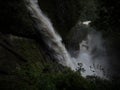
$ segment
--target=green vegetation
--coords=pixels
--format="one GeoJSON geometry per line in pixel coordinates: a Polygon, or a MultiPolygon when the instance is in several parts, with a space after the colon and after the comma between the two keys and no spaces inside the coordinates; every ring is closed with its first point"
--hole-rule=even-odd
{"type": "Polygon", "coordinates": [[[8,89],[17,90],[50,90],[116,90],[114,89],[120,90],[119,85],[119,81],[117,80],[113,81],[113,82],[105,80],[102,80],[96,77],[89,77],[86,79],[80,76],[80,73],[71,71],[70,69],[64,67],[64,68],[61,72],[59,68],[57,71],[54,69],[60,65],[55,63],[49,64],[44,65],[44,68],[41,69],[39,64],[27,63],[29,64],[22,65],[21,68],[17,68],[14,74],[15,75],[13,75],[3,78],[0,79],[0,86],[2,90],[10,90],[8,89]]]}

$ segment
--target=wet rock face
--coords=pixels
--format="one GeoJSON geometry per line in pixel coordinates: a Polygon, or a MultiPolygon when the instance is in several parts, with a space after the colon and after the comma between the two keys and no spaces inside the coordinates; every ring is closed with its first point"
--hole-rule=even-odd
{"type": "Polygon", "coordinates": [[[23,62],[19,61],[19,58],[18,58],[10,51],[12,48],[9,37],[6,35],[4,35],[0,33],[0,75],[5,75],[3,74],[7,75],[11,73],[15,70],[18,65],[19,67],[20,62],[21,63],[23,62]]]}
{"type": "Polygon", "coordinates": [[[72,28],[68,34],[65,39],[65,44],[71,54],[71,55],[76,57],[78,55],[80,47],[79,44],[83,41],[81,40],[85,40],[88,34],[88,32],[89,32],[93,29],[83,24],[79,23],[78,22],[75,26],[75,27],[72,28]]]}
{"type": "Polygon", "coordinates": [[[0,75],[5,74],[10,74],[14,72],[14,75],[15,73],[14,71],[18,68],[20,68],[22,65],[27,63],[30,62],[34,61],[34,63],[39,62],[44,63],[42,62],[46,62],[45,55],[43,51],[40,46],[40,44],[38,45],[34,40],[21,37],[11,35],[7,35],[3,34],[0,33],[0,75]]]}

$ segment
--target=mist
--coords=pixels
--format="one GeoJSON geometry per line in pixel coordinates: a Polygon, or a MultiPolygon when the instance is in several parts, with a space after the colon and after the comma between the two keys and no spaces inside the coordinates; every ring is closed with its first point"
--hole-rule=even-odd
{"type": "MultiPolygon", "coordinates": [[[[55,30],[49,18],[45,15],[43,13],[38,5],[37,1],[32,0],[28,0],[27,3],[27,7],[30,12],[31,16],[32,17],[34,22],[35,22],[34,25],[36,28],[36,29],[41,36],[43,40],[51,52],[52,52],[51,55],[56,61],[64,66],[70,67],[72,70],[76,71],[80,68],[82,68],[78,66],[80,65],[78,64],[82,64],[82,67],[84,70],[84,72],[80,71],[81,75],[85,77],[90,75],[95,76],[97,76],[103,78],[108,78],[109,75],[108,74],[109,65],[107,57],[106,49],[104,46],[104,41],[102,38],[102,34],[93,29],[91,31],[91,26],[90,28],[89,23],[92,21],[79,22],[78,26],[79,25],[83,27],[83,28],[87,28],[88,32],[85,38],[81,39],[81,43],[80,41],[79,44],[78,54],[77,57],[72,57],[74,56],[70,55],[68,51],[62,42],[62,38],[61,37],[55,30]]],[[[76,37],[78,38],[74,38],[74,39],[78,40],[81,38],[76,37]]],[[[79,30],[81,27],[76,30],[79,31],[79,30]]],[[[82,34],[84,33],[80,32],[82,36],[82,34]]],[[[73,37],[72,35],[71,39],[72,41],[72,37],[73,37]]],[[[73,51],[70,52],[74,53],[73,51]]],[[[71,48],[70,48],[71,50],[73,49],[71,48]]],[[[79,34],[78,35],[79,37],[79,34]]]]}

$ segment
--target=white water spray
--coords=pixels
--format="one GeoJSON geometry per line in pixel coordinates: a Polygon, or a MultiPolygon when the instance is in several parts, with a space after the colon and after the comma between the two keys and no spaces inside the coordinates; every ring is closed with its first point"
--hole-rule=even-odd
{"type": "Polygon", "coordinates": [[[109,69],[108,60],[105,47],[104,46],[104,45],[101,34],[100,33],[96,31],[92,31],[92,32],[88,34],[87,39],[82,41],[80,44],[80,51],[79,55],[77,59],[82,63],[83,63],[83,67],[86,71],[81,74],[84,76],[91,75],[98,76],[102,78],[109,78],[108,69],[109,69]]]}
{"type": "MultiPolygon", "coordinates": [[[[101,50],[105,50],[103,49],[102,49],[101,45],[101,41],[100,40],[98,36],[98,38],[98,42],[94,42],[97,41],[93,38],[97,38],[97,37],[93,37],[94,35],[95,34],[90,34],[89,33],[88,38],[87,40],[82,42],[81,44],[80,42],[80,52],[78,57],[76,58],[72,58],[67,51],[65,47],[62,43],[62,39],[55,31],[51,22],[48,17],[45,16],[42,12],[39,6],[38,5],[38,1],[36,0],[27,0],[27,8],[28,8],[35,23],[36,29],[37,30],[39,31],[40,35],[42,35],[42,36],[44,40],[44,41],[48,47],[49,48],[53,51],[55,51],[51,54],[57,61],[58,59],[58,62],[65,66],[67,66],[71,68],[72,70],[76,70],[77,67],[78,69],[78,63],[83,63],[83,69],[84,67],[86,71],[83,73],[82,74],[83,76],[92,75],[96,75],[102,77],[103,77],[103,73],[95,68],[96,66],[96,61],[97,63],[97,64],[102,62],[103,58],[100,59],[102,60],[99,59],[101,58],[97,59],[99,58],[93,55],[96,55],[99,53],[97,51],[97,54],[91,53],[93,52],[93,48],[95,48],[96,47],[98,51],[101,50]],[[98,50],[98,48],[100,44],[100,48],[98,50]],[[94,57],[94,59],[92,58],[94,57]],[[94,44],[95,43],[97,44],[94,44]]],[[[87,25],[91,22],[86,22],[82,24],[87,24],[87,25]]],[[[106,66],[106,65],[107,64],[103,65],[106,66]]],[[[98,56],[101,57],[102,57],[102,56],[98,56]]]]}

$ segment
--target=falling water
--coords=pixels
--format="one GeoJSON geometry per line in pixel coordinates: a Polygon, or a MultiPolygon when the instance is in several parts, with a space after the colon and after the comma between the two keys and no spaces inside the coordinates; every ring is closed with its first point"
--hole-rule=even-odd
{"type": "Polygon", "coordinates": [[[54,53],[52,53],[53,57],[57,60],[59,60],[57,61],[63,65],[70,67],[74,70],[75,68],[74,62],[72,61],[65,47],[62,43],[62,39],[55,31],[51,22],[48,17],[45,16],[42,12],[38,5],[38,4],[37,0],[27,0],[27,7],[29,10],[31,14],[32,18],[34,18],[35,25],[37,29],[44,39],[44,41],[47,45],[48,47],[54,51],[54,53]]]}
{"type": "MultiPolygon", "coordinates": [[[[83,67],[85,70],[86,71],[82,73],[83,76],[92,75],[96,75],[102,77],[103,77],[103,67],[100,65],[106,66],[105,59],[106,61],[105,57],[104,53],[105,53],[103,46],[102,48],[102,43],[101,36],[95,32],[96,33],[92,33],[88,34],[87,39],[82,41],[80,44],[79,56],[75,58],[70,56],[65,47],[62,43],[62,39],[55,31],[51,22],[48,17],[45,16],[42,12],[38,4],[38,1],[36,0],[26,0],[27,2],[27,4],[26,5],[31,14],[31,16],[33,19],[33,20],[35,23],[36,30],[38,30],[38,31],[42,37],[44,41],[48,47],[49,48],[53,51],[54,51],[51,55],[61,64],[65,66],[67,66],[71,68],[72,70],[76,70],[78,67],[79,66],[78,63],[83,63],[83,67]],[[105,65],[103,65],[104,63],[105,65]],[[98,65],[100,66],[97,66],[98,65]],[[101,69],[98,69],[99,68],[101,69]]],[[[89,24],[89,22],[86,22],[82,24],[89,24]]]]}

